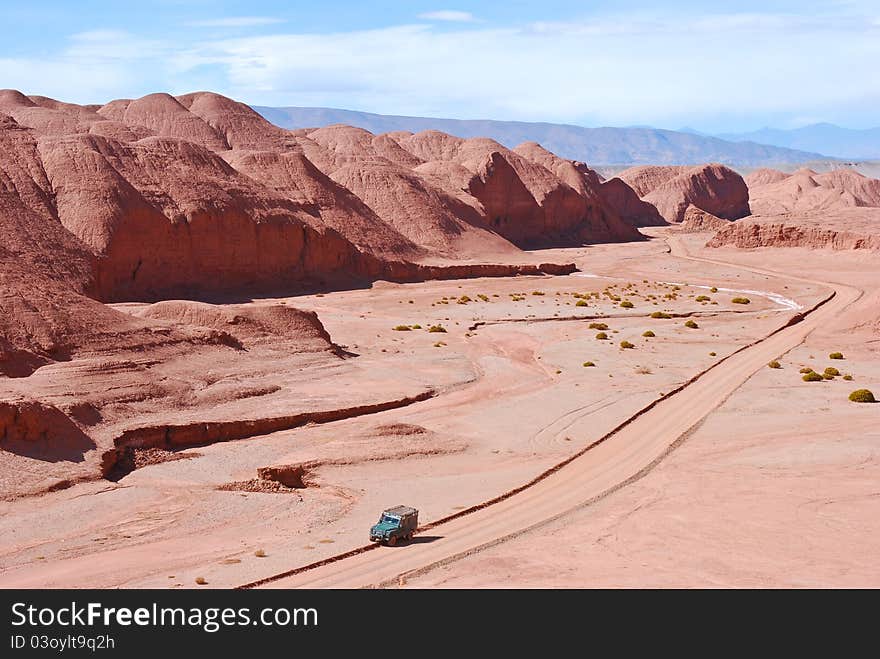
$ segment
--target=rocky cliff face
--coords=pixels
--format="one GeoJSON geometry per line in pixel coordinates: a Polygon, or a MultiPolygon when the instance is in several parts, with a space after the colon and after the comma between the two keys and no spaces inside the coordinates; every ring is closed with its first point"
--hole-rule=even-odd
{"type": "Polygon", "coordinates": [[[768,247],[801,247],[813,249],[827,248],[837,250],[880,250],[880,234],[875,233],[869,234],[852,231],[777,222],[746,222],[734,222],[720,231],[707,243],[707,247],[728,247],[747,248],[768,247]]]}
{"type": "Polygon", "coordinates": [[[123,315],[99,302],[209,297],[288,291],[305,286],[337,286],[383,278],[411,281],[426,278],[539,271],[537,266],[516,265],[520,247],[638,239],[639,235],[598,190],[602,181],[584,165],[564,160],[532,144],[513,152],[488,139],[464,140],[437,132],[376,135],[343,125],[311,131],[286,131],[271,124],[244,105],[213,93],[157,94],[95,106],[80,106],[9,90],[0,93],[0,277],[4,290],[0,305],[0,373],[25,376],[41,364],[124,342],[146,346],[177,342],[220,343],[227,340],[218,330],[186,332],[177,326],[156,331],[157,318],[123,315]],[[473,265],[469,262],[496,259],[497,265],[473,265]]]}
{"type": "Polygon", "coordinates": [[[716,163],[694,167],[635,167],[620,173],[618,177],[629,184],[645,201],[655,206],[662,217],[668,222],[675,223],[683,221],[685,212],[690,204],[723,219],[736,219],[750,215],[748,187],[740,175],[725,166],[716,163]]]}

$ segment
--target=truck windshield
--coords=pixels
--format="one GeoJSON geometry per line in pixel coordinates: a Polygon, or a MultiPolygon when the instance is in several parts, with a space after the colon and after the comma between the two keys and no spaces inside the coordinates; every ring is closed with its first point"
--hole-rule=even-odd
{"type": "Polygon", "coordinates": [[[380,523],[386,523],[396,525],[398,525],[400,520],[398,518],[387,515],[383,515],[380,520],[380,523]]]}

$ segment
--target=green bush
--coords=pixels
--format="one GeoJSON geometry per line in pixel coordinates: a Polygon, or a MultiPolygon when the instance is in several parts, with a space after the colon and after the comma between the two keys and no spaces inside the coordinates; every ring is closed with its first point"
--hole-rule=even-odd
{"type": "Polygon", "coordinates": [[[608,328],[607,324],[599,322],[591,322],[588,326],[589,329],[603,330],[607,330],[608,328]]]}
{"type": "Polygon", "coordinates": [[[699,327],[697,323],[693,320],[689,320],[684,323],[684,326],[689,328],[692,329],[696,329],[699,327]]]}
{"type": "Polygon", "coordinates": [[[580,307],[584,307],[588,306],[588,303],[586,302],[582,299],[581,299],[576,302],[575,306],[580,307]]]}
{"type": "Polygon", "coordinates": [[[745,297],[734,297],[731,301],[732,303],[737,304],[750,304],[750,299],[745,297]]]}
{"type": "Polygon", "coordinates": [[[803,381],[808,382],[815,382],[823,380],[823,376],[813,371],[810,371],[802,376],[803,381]]]}
{"type": "Polygon", "coordinates": [[[646,330],[642,335],[644,337],[648,338],[652,338],[656,336],[654,332],[650,330],[646,330]]]}
{"type": "Polygon", "coordinates": [[[398,325],[393,328],[393,330],[398,331],[411,331],[411,327],[407,325],[398,325]]]}
{"type": "Polygon", "coordinates": [[[633,308],[634,306],[632,302],[627,300],[623,300],[620,304],[619,306],[622,308],[633,308]]]}
{"type": "Polygon", "coordinates": [[[620,343],[620,347],[624,349],[631,349],[635,347],[631,342],[625,340],[620,343]]]}
{"type": "Polygon", "coordinates": [[[590,361],[587,361],[583,363],[583,367],[595,367],[595,366],[594,362],[590,361]]]}
{"type": "Polygon", "coordinates": [[[781,365],[778,360],[774,360],[768,363],[768,367],[772,369],[781,369],[781,365]]]}
{"type": "Polygon", "coordinates": [[[867,389],[860,389],[852,392],[849,396],[849,400],[853,402],[864,403],[875,403],[876,399],[871,391],[867,389]]]}
{"type": "Polygon", "coordinates": [[[594,337],[598,340],[606,340],[608,339],[608,335],[604,332],[600,332],[594,337]]]}
{"type": "Polygon", "coordinates": [[[447,333],[447,330],[441,325],[433,325],[429,327],[428,332],[431,333],[447,333]]]}
{"type": "Polygon", "coordinates": [[[844,355],[840,352],[833,352],[829,354],[829,358],[831,359],[840,360],[844,359],[844,355]]]}
{"type": "Polygon", "coordinates": [[[840,374],[839,370],[834,367],[827,367],[824,371],[824,375],[831,375],[832,377],[836,376],[840,376],[840,374]]]}
{"type": "Polygon", "coordinates": [[[669,319],[673,317],[670,314],[659,311],[654,311],[650,316],[651,318],[658,319],[669,319]]]}

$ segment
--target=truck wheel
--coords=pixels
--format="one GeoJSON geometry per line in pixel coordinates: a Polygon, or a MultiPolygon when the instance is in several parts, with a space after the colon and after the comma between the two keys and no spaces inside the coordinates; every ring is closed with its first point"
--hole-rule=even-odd
{"type": "Polygon", "coordinates": [[[387,542],[388,545],[394,547],[397,543],[397,538],[398,537],[394,536],[390,538],[389,538],[387,542]]]}

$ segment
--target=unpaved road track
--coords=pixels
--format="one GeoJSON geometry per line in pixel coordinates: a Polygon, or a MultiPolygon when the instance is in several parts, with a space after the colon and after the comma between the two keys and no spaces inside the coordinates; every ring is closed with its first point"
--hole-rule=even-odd
{"type": "MultiPolygon", "coordinates": [[[[800,344],[810,332],[841,312],[861,296],[861,291],[848,286],[808,280],[770,271],[744,267],[729,263],[694,258],[763,274],[825,285],[834,292],[832,298],[806,314],[802,321],[782,329],[723,360],[650,408],[638,414],[618,430],[605,437],[559,468],[548,473],[528,486],[478,509],[427,529],[410,545],[397,547],[379,547],[349,553],[317,566],[293,571],[248,585],[275,588],[354,588],[395,584],[408,574],[417,574],[498,543],[548,522],[599,499],[644,475],[687,436],[692,429],[721,404],[754,373],[772,360],[800,344]]],[[[690,258],[675,237],[668,239],[674,256],[690,258]]]]}

